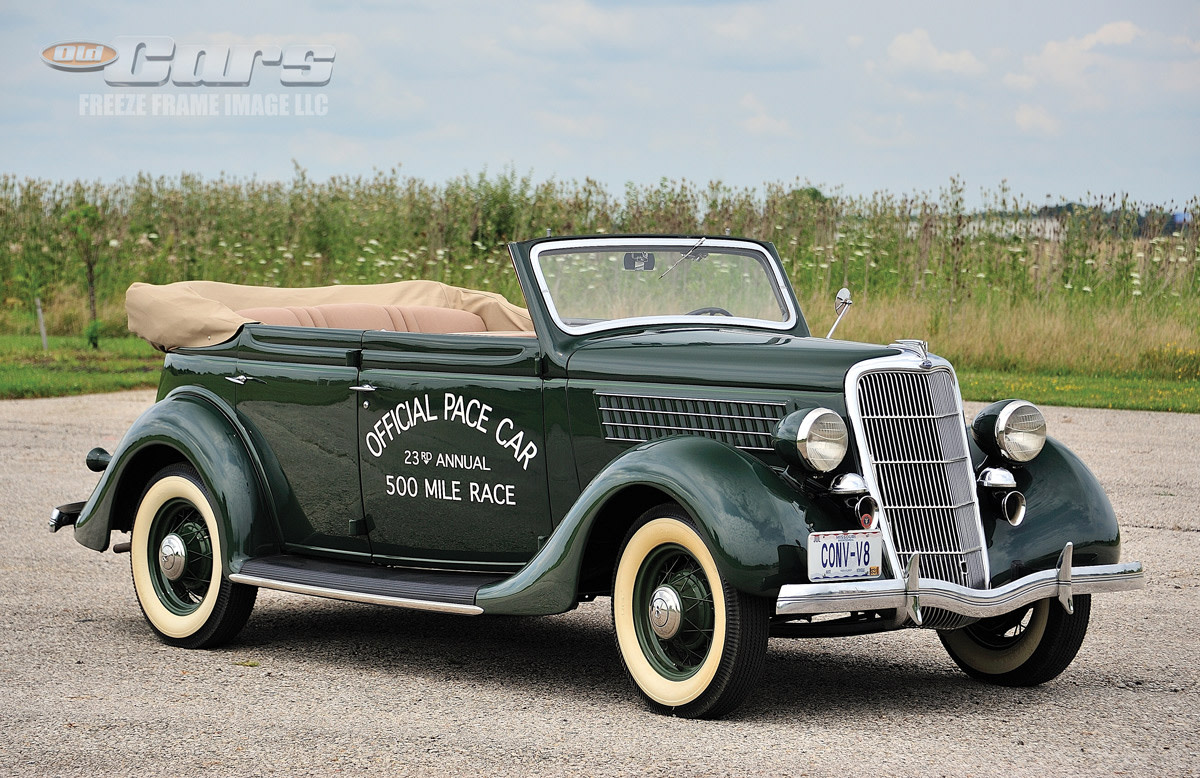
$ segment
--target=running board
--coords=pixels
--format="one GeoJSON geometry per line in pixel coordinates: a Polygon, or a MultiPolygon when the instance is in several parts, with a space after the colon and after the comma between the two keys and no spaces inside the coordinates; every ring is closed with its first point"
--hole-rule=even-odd
{"type": "Polygon", "coordinates": [[[270,589],[343,600],[420,610],[468,615],[481,615],[484,610],[475,604],[476,593],[481,587],[506,579],[503,575],[397,569],[368,564],[348,563],[290,555],[279,555],[247,560],[240,570],[229,577],[232,582],[270,589]]]}

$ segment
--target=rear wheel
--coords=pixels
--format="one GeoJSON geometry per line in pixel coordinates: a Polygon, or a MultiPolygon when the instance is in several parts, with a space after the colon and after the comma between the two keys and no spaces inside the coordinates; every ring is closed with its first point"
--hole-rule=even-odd
{"type": "Polygon", "coordinates": [[[688,718],[716,718],[736,708],[751,693],[764,667],[769,621],[769,601],[738,592],[721,576],[707,547],[687,514],[677,505],[663,505],[644,514],[626,536],[614,577],[612,607],[618,649],[629,678],[652,710],[688,718]]]}
{"type": "Polygon", "coordinates": [[[1060,675],[1074,659],[1085,637],[1090,615],[1090,595],[1083,594],[1074,596],[1074,614],[1068,614],[1056,600],[1044,599],[1026,607],[998,617],[983,619],[964,628],[939,633],[942,642],[950,656],[962,670],[975,679],[994,684],[1015,687],[1034,686],[1048,681],[1060,675]]]}
{"type": "Polygon", "coordinates": [[[146,620],[164,642],[187,648],[203,648],[217,646],[233,638],[246,622],[255,602],[257,591],[255,587],[231,583],[223,577],[223,556],[217,520],[210,496],[195,470],[187,465],[172,465],[156,473],[140,499],[134,521],[131,542],[131,566],[135,592],[146,620]]]}

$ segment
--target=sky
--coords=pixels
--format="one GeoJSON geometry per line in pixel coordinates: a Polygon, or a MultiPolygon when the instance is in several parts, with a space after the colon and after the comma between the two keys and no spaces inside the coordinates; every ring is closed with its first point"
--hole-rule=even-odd
{"type": "Polygon", "coordinates": [[[1200,191],[1200,2],[801,2],[515,1],[311,3],[300,0],[231,3],[215,0],[204,3],[6,3],[0,10],[0,90],[0,173],[54,180],[115,180],[143,173],[289,180],[298,164],[313,180],[392,170],[433,183],[510,169],[538,180],[596,180],[618,195],[628,183],[651,186],[663,179],[761,189],[766,183],[805,183],[847,195],[933,193],[959,178],[972,205],[1006,189],[1036,204],[1125,193],[1140,202],[1184,208],[1200,191]],[[333,65],[323,86],[282,85],[290,69],[258,61],[247,86],[111,86],[105,74],[144,67],[128,55],[102,70],[66,71],[43,62],[43,50],[63,41],[111,45],[122,36],[164,36],[174,42],[171,77],[187,80],[187,52],[250,44],[268,51],[332,46],[333,65]],[[169,108],[212,94],[218,115],[173,115],[169,108]],[[286,97],[288,115],[254,115],[253,95],[260,113],[286,97]],[[246,98],[250,115],[233,115],[225,99],[246,98]],[[141,99],[145,115],[108,115],[141,99]]]}

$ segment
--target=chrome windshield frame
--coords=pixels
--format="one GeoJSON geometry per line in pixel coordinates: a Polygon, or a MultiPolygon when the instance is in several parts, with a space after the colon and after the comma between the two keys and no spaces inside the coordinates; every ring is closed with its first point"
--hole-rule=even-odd
{"type": "Polygon", "coordinates": [[[740,317],[681,315],[648,316],[605,320],[584,324],[572,324],[565,321],[558,309],[541,268],[540,258],[543,253],[560,253],[566,250],[602,250],[617,247],[644,248],[648,250],[663,249],[686,251],[696,245],[697,239],[692,237],[641,238],[627,236],[560,240],[535,245],[530,253],[530,263],[542,301],[556,327],[569,335],[582,335],[641,326],[681,325],[690,327],[720,325],[788,332],[794,329],[799,319],[799,313],[790,293],[790,285],[777,259],[761,245],[754,242],[727,238],[707,238],[704,242],[704,249],[734,249],[740,252],[752,252],[760,256],[775,286],[776,300],[787,314],[782,321],[740,317]]]}

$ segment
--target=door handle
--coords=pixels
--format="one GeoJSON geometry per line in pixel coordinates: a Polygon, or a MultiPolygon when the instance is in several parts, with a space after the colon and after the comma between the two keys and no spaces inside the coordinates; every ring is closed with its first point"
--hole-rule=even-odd
{"type": "Polygon", "coordinates": [[[248,376],[244,374],[240,374],[236,376],[225,376],[225,380],[238,385],[241,386],[248,382],[254,382],[265,383],[264,380],[256,377],[248,376]]]}
{"type": "Polygon", "coordinates": [[[376,391],[376,387],[373,386],[368,383],[365,384],[352,386],[349,388],[354,391],[363,392],[371,392],[376,391]]]}

